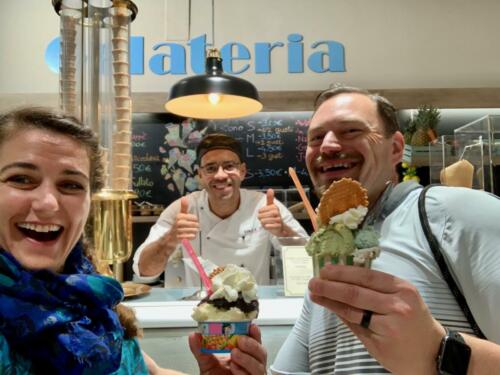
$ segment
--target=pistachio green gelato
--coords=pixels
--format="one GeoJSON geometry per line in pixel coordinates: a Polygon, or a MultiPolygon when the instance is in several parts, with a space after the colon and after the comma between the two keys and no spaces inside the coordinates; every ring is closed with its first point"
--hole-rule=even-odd
{"type": "Polygon", "coordinates": [[[317,255],[349,255],[355,250],[354,237],[352,231],[343,224],[339,223],[336,223],[323,226],[313,233],[309,241],[306,245],[306,250],[310,256],[317,255]]]}
{"type": "Polygon", "coordinates": [[[356,229],[363,221],[368,209],[364,206],[358,206],[330,218],[329,224],[321,226],[311,237],[306,246],[306,250],[309,255],[313,257],[313,262],[315,275],[319,274],[319,270],[323,263],[319,260],[330,262],[341,264],[355,265],[365,267],[370,267],[371,260],[378,256],[379,252],[379,234],[371,227],[366,227],[362,229],[356,229]]]}
{"type": "Polygon", "coordinates": [[[379,246],[379,239],[380,235],[371,227],[365,227],[367,228],[360,229],[355,232],[354,241],[355,247],[358,249],[365,249],[379,246]]]}

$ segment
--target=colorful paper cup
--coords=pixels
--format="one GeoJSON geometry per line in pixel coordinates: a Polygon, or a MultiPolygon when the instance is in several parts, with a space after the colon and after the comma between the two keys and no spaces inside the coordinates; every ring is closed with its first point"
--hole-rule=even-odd
{"type": "Polygon", "coordinates": [[[249,328],[252,321],[221,322],[222,321],[207,321],[198,323],[198,329],[202,336],[202,344],[201,353],[213,353],[226,354],[231,352],[231,350],[237,347],[237,342],[240,336],[248,336],[249,328]]]}

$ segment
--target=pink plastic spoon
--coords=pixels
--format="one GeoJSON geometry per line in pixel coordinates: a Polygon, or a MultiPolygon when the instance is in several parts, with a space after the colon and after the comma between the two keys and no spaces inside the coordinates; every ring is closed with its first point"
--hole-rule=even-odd
{"type": "Polygon", "coordinates": [[[193,262],[197,269],[203,283],[207,291],[208,295],[212,294],[212,283],[210,279],[207,275],[198,258],[191,244],[187,239],[183,239],[181,242],[193,261],[193,262]]]}

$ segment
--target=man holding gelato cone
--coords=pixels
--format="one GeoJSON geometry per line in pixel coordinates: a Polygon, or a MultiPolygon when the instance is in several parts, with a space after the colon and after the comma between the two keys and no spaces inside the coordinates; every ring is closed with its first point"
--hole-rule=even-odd
{"type": "Polygon", "coordinates": [[[138,249],[134,257],[134,272],[143,282],[154,281],[165,271],[165,283],[169,286],[200,286],[199,276],[194,268],[190,267],[189,258],[180,244],[183,239],[189,240],[207,269],[212,265],[236,264],[250,270],[260,285],[269,284],[271,246],[279,247],[278,237],[308,236],[306,232],[293,217],[286,207],[274,198],[274,193],[271,188],[265,193],[239,188],[246,173],[241,144],[233,138],[223,134],[210,134],[203,139],[197,149],[199,164],[198,176],[203,190],[192,193],[174,202],[166,208],[152,228],[147,239],[138,249]]]}
{"type": "MultiPolygon", "coordinates": [[[[367,190],[368,211],[361,226],[372,226],[379,234],[380,256],[372,261],[371,268],[328,264],[321,269],[319,276],[311,279],[301,314],[271,367],[271,374],[323,373],[334,374],[394,373],[399,374],[497,374],[500,367],[500,326],[498,318],[500,309],[500,268],[499,243],[500,199],[484,192],[462,187],[435,186],[428,190],[423,204],[431,233],[457,287],[464,297],[465,307],[440,270],[422,225],[423,216],[419,215],[419,199],[423,187],[411,181],[395,184],[393,178],[395,168],[402,158],[404,142],[392,104],[384,98],[356,88],[336,87],[319,94],[308,131],[306,158],[307,167],[316,192],[321,195],[335,181],[347,178],[357,181],[367,190]],[[478,338],[482,332],[487,339],[478,338]]],[[[448,183],[452,175],[445,172],[448,183]]]]}

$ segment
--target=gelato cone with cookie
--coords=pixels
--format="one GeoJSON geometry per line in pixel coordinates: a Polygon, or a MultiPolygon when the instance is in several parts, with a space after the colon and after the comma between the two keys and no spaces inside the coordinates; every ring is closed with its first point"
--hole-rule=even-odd
{"type": "Polygon", "coordinates": [[[378,242],[379,234],[371,227],[361,227],[368,210],[368,201],[366,189],[362,187],[360,183],[349,178],[344,178],[338,181],[334,181],[322,196],[318,208],[319,229],[314,232],[306,246],[306,250],[313,259],[314,275],[319,275],[320,268],[329,263],[361,266],[370,268],[372,259],[378,256],[379,252],[378,242]]]}
{"type": "Polygon", "coordinates": [[[203,299],[194,309],[191,317],[198,322],[199,330],[202,335],[202,353],[229,353],[236,345],[239,336],[248,334],[251,321],[258,317],[259,306],[257,298],[257,285],[254,277],[248,270],[232,264],[228,264],[213,271],[210,275],[213,293],[203,299]]]}

